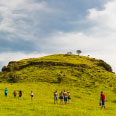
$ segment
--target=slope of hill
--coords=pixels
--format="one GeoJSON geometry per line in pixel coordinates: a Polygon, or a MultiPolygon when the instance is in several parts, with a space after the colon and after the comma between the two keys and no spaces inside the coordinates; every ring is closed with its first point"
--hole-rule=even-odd
{"type": "Polygon", "coordinates": [[[104,86],[111,86],[115,85],[116,80],[116,76],[113,72],[112,74],[112,69],[110,65],[109,65],[105,62],[104,61],[93,58],[89,58],[89,57],[75,55],[61,54],[54,54],[56,55],[52,55],[39,58],[23,59],[25,60],[9,62],[8,66],[4,66],[2,69],[2,71],[0,74],[1,82],[36,82],[43,81],[41,82],[60,83],[68,83],[75,86],[88,87],[96,87],[100,84],[104,86]]]}

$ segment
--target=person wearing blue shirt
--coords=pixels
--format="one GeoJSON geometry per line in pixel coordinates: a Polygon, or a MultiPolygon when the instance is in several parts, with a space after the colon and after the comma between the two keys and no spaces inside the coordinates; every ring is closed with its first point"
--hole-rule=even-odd
{"type": "Polygon", "coordinates": [[[5,96],[7,96],[7,90],[8,92],[7,88],[4,90],[5,96]]]}

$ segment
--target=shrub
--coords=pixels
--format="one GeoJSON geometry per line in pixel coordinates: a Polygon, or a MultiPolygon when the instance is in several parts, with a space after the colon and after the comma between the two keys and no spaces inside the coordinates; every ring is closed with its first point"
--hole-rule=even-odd
{"type": "Polygon", "coordinates": [[[7,66],[3,66],[2,69],[2,71],[7,71],[8,70],[7,66]]]}
{"type": "Polygon", "coordinates": [[[7,81],[11,83],[15,83],[18,82],[20,78],[18,74],[11,72],[10,72],[8,76],[8,80],[7,81]]]}
{"type": "Polygon", "coordinates": [[[63,79],[60,75],[59,77],[57,77],[58,82],[61,83],[63,79]]]}
{"type": "Polygon", "coordinates": [[[113,91],[116,95],[116,88],[114,88],[113,91]]]}
{"type": "Polygon", "coordinates": [[[68,55],[72,55],[72,52],[67,52],[68,55]]]}
{"type": "Polygon", "coordinates": [[[62,73],[57,75],[58,77],[57,76],[58,83],[60,83],[64,80],[63,79],[62,73]]]}
{"type": "Polygon", "coordinates": [[[110,72],[112,72],[112,70],[111,66],[102,60],[100,60],[100,62],[96,65],[101,66],[106,70],[110,72]]]}
{"type": "Polygon", "coordinates": [[[10,71],[14,71],[19,69],[19,66],[15,63],[13,63],[8,66],[10,71]]]}

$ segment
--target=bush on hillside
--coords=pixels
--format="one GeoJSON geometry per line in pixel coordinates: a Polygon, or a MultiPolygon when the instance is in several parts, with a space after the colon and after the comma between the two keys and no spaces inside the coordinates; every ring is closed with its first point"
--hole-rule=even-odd
{"type": "Polygon", "coordinates": [[[60,73],[62,74],[58,74],[57,77],[58,83],[61,83],[63,80],[63,76],[61,71],[60,73]]]}
{"type": "Polygon", "coordinates": [[[98,64],[96,65],[101,66],[106,70],[110,72],[112,72],[112,70],[111,66],[102,60],[100,60],[98,64]]]}
{"type": "Polygon", "coordinates": [[[8,75],[8,80],[7,81],[11,83],[15,83],[19,81],[20,78],[19,75],[12,72],[11,71],[8,75]]]}
{"type": "Polygon", "coordinates": [[[114,88],[113,91],[116,95],[116,88],[114,88]]]}
{"type": "Polygon", "coordinates": [[[68,55],[72,55],[74,53],[70,52],[67,52],[68,55]]]}
{"type": "Polygon", "coordinates": [[[8,66],[10,71],[14,71],[19,69],[19,66],[15,63],[13,63],[8,66]]]}
{"type": "Polygon", "coordinates": [[[12,72],[16,70],[19,70],[19,67],[16,62],[9,62],[8,66],[4,66],[2,67],[2,71],[7,72],[11,71],[12,72]]]}
{"type": "Polygon", "coordinates": [[[60,84],[63,80],[64,79],[60,76],[58,77],[57,78],[57,79],[60,84]]]}
{"type": "Polygon", "coordinates": [[[2,71],[7,71],[7,69],[8,71],[7,66],[3,66],[2,69],[2,71]]]}

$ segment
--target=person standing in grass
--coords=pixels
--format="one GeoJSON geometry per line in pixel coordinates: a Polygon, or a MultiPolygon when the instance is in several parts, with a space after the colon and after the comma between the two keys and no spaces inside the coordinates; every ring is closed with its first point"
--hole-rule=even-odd
{"type": "Polygon", "coordinates": [[[101,109],[103,109],[104,108],[105,110],[105,95],[102,90],[100,97],[100,102],[102,102],[101,105],[101,109]]]}
{"type": "Polygon", "coordinates": [[[8,91],[6,87],[4,91],[5,95],[6,97],[7,95],[7,91],[8,91]]]}
{"type": "Polygon", "coordinates": [[[31,102],[33,98],[33,91],[31,91],[31,96],[30,94],[31,98],[31,102]]]}
{"type": "Polygon", "coordinates": [[[57,103],[58,103],[58,95],[56,90],[54,93],[54,104],[57,103]]]}
{"type": "Polygon", "coordinates": [[[67,93],[64,89],[63,97],[64,95],[64,103],[67,104],[67,93]]]}
{"type": "Polygon", "coordinates": [[[60,103],[63,104],[63,92],[61,91],[59,95],[60,103]]]}
{"type": "Polygon", "coordinates": [[[70,92],[67,92],[68,100],[69,105],[71,102],[70,92]]]}
{"type": "Polygon", "coordinates": [[[15,99],[17,94],[16,91],[13,92],[13,93],[15,99]]]}
{"type": "Polygon", "coordinates": [[[22,95],[22,91],[20,89],[19,94],[19,99],[21,99],[22,95]]]}

